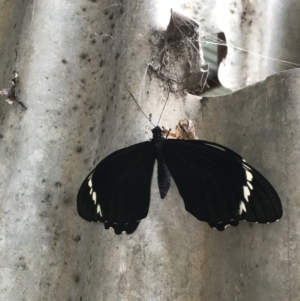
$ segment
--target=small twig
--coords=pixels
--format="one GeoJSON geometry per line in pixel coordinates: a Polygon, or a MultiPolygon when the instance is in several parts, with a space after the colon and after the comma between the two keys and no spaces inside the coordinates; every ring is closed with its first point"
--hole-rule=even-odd
{"type": "Polygon", "coordinates": [[[175,131],[170,131],[172,130],[164,126],[162,126],[163,132],[163,136],[167,138],[169,136],[177,139],[186,140],[198,140],[198,137],[196,137],[195,130],[194,126],[191,120],[185,119],[181,119],[183,120],[179,120],[178,124],[176,126],[175,131]]]}
{"type": "Polygon", "coordinates": [[[177,138],[177,135],[175,131],[173,131],[170,129],[164,126],[161,127],[163,131],[163,136],[167,139],[170,135],[170,137],[177,138]]]}

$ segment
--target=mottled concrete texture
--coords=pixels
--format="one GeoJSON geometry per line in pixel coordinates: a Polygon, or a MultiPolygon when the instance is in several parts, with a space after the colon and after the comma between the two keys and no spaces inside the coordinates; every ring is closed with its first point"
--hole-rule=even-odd
{"type": "Polygon", "coordinates": [[[282,198],[284,216],[278,223],[267,225],[243,223],[237,228],[229,228],[223,233],[215,231],[186,212],[174,182],[165,201],[160,200],[154,175],[149,215],[133,235],[119,236],[104,229],[103,224],[91,224],[80,219],[76,211],[76,195],[81,182],[98,161],[113,151],[147,139],[149,125],[129,96],[128,90],[134,94],[147,114],[152,113],[154,124],[158,119],[169,90],[154,77],[150,78],[146,71],[151,53],[153,23],[156,15],[154,1],[90,1],[86,0],[34,1],[0,1],[0,88],[6,87],[14,69],[20,74],[19,97],[28,108],[27,112],[9,105],[2,99],[0,103],[0,251],[0,301],[36,300],[121,301],[230,301],[234,300],[261,301],[296,301],[300,300],[299,241],[299,120],[300,70],[283,72],[228,96],[200,101],[199,97],[189,96],[184,103],[182,98],[171,94],[160,125],[174,127],[180,118],[188,117],[194,120],[199,137],[226,145],[240,153],[272,182],[282,198]]]}
{"type": "Polygon", "coordinates": [[[268,76],[277,72],[291,68],[299,67],[300,61],[299,53],[300,45],[299,27],[300,27],[300,0],[290,0],[286,1],[276,0],[269,1],[251,0],[238,1],[234,0],[224,0],[222,1],[217,1],[217,5],[215,17],[221,31],[225,33],[227,42],[230,46],[226,58],[219,67],[219,78],[222,84],[226,87],[234,90],[257,82],[263,80],[268,76]]]}

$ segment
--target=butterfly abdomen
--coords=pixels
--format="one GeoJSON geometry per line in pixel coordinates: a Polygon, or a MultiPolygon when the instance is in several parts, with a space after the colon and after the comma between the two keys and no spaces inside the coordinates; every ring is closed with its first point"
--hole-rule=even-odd
{"type": "Polygon", "coordinates": [[[161,199],[164,199],[167,194],[171,184],[171,175],[168,169],[164,160],[162,159],[158,159],[158,185],[161,199]]]}

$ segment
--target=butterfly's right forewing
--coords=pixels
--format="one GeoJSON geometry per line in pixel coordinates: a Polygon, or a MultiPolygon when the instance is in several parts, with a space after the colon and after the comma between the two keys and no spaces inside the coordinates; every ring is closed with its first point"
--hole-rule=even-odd
{"type": "Polygon", "coordinates": [[[105,223],[106,228],[112,227],[118,235],[125,230],[128,234],[134,232],[138,225],[140,220],[146,217],[149,210],[151,182],[155,159],[155,151],[153,143],[147,141],[120,150],[113,153],[101,161],[85,180],[80,188],[77,199],[77,207],[79,215],[83,218],[89,221],[99,221],[105,223]]]}
{"type": "Polygon", "coordinates": [[[163,151],[164,159],[171,174],[185,203],[186,210],[200,220],[208,222],[210,226],[222,231],[228,225],[238,225],[239,220],[244,220],[261,223],[274,222],[282,216],[282,209],[281,202],[278,195],[272,185],[256,170],[245,162],[240,155],[225,147],[214,143],[200,140],[165,140],[163,144],[163,151]]]}

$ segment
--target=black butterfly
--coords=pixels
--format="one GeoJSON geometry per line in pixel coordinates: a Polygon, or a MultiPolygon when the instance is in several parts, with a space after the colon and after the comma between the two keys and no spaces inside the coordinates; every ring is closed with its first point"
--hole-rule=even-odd
{"type": "Polygon", "coordinates": [[[186,210],[200,220],[205,221],[212,227],[221,231],[225,229],[227,225],[237,226],[240,220],[263,223],[274,222],[282,216],[282,206],[278,195],[270,183],[255,169],[246,163],[240,155],[222,145],[202,140],[190,140],[168,139],[163,137],[163,130],[157,126],[152,130],[153,136],[152,140],[136,144],[112,153],[100,162],[84,181],[79,191],[77,199],[77,207],[79,215],[85,220],[105,223],[105,229],[112,227],[117,235],[125,231],[129,234],[135,231],[139,224],[140,220],[146,217],[149,210],[151,182],[155,160],[158,162],[158,185],[161,198],[165,197],[169,189],[172,176],[184,201],[186,210]]]}

